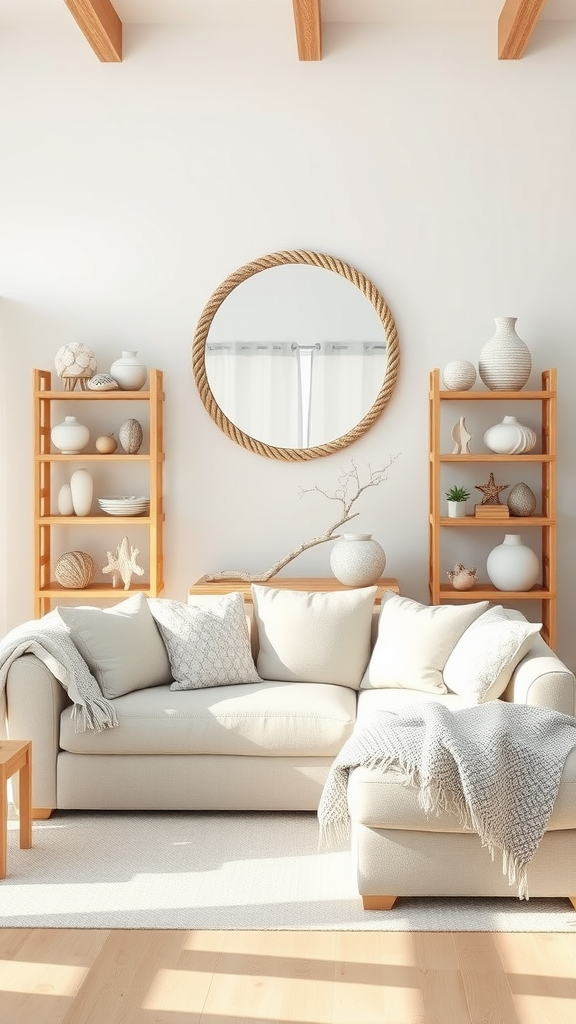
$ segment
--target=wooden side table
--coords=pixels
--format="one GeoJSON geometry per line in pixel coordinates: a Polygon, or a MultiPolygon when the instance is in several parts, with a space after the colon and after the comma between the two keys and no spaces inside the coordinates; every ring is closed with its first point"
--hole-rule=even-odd
{"type": "MultiPolygon", "coordinates": [[[[277,576],[256,585],[309,592],[329,592],[351,590],[355,588],[345,586],[333,577],[288,577],[277,576]]],[[[251,583],[240,580],[225,580],[211,581],[199,580],[189,590],[189,598],[199,595],[211,595],[218,596],[233,592],[241,592],[247,601],[251,601],[251,583]]],[[[384,591],[390,591],[399,595],[399,587],[397,579],[382,577],[377,582],[377,590],[374,603],[380,605],[384,591]]]]}
{"type": "Polygon", "coordinates": [[[8,740],[0,740],[0,879],[6,878],[7,860],[7,820],[8,810],[7,787],[8,779],[18,771],[19,775],[20,848],[29,850],[32,846],[32,753],[30,741],[8,740]]]}

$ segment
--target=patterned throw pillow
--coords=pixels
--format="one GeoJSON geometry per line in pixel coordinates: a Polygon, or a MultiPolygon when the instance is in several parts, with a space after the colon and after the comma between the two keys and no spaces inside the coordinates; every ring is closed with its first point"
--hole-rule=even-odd
{"type": "Polygon", "coordinates": [[[218,597],[210,605],[196,606],[161,598],[149,599],[149,605],[165,643],[174,680],[170,690],[184,690],[261,681],[252,656],[242,594],[235,592],[218,597]]]}

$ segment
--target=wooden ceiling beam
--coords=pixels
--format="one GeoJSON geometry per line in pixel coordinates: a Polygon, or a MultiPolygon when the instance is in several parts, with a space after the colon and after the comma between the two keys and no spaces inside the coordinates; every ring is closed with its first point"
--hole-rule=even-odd
{"type": "Polygon", "coordinates": [[[498,22],[498,58],[503,60],[520,59],[524,54],[545,4],[546,0],[505,0],[498,22]]]}
{"type": "Polygon", "coordinates": [[[322,57],[321,14],[321,0],[293,0],[293,6],[299,61],[320,61],[322,57]]]}
{"type": "Polygon", "coordinates": [[[91,47],[101,62],[122,62],[122,23],[110,0],[63,0],[91,47]]]}

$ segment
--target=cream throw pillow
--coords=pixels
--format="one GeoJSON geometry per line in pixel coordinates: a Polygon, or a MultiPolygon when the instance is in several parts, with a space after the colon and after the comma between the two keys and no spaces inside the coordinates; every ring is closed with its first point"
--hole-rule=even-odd
{"type": "Polygon", "coordinates": [[[105,609],[87,606],[56,608],[58,614],[68,628],[72,640],[96,679],[105,697],[111,699],[136,690],[170,682],[172,678],[168,656],[162,638],[143,594],[139,593],[112,607],[105,609]]]}
{"type": "Polygon", "coordinates": [[[543,625],[508,618],[502,606],[497,605],[484,613],[469,626],[455,646],[446,663],[443,674],[444,682],[448,689],[477,704],[496,699],[504,692],[515,668],[534,643],[543,625]]]}
{"type": "Polygon", "coordinates": [[[455,606],[448,605],[426,606],[408,598],[388,593],[384,595],[379,621],[377,638],[371,658],[361,683],[361,688],[402,688],[441,693],[447,692],[442,673],[449,655],[467,627],[489,607],[487,601],[455,606]]]}
{"type": "Polygon", "coordinates": [[[252,585],[255,619],[259,638],[258,671],[263,678],[274,680],[326,683],[345,686],[357,689],[370,655],[370,636],[373,605],[377,588],[375,586],[345,591],[323,592],[302,592],[252,585]]]}
{"type": "Polygon", "coordinates": [[[157,622],[166,646],[174,680],[170,690],[184,690],[261,681],[252,656],[242,593],[234,592],[219,597],[208,605],[194,606],[172,600],[156,598],[150,600],[151,611],[157,622]]]}

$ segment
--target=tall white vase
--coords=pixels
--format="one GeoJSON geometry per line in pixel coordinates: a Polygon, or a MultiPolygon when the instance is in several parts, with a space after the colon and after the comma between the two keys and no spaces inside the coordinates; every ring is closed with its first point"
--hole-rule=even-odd
{"type": "Polygon", "coordinates": [[[489,579],[496,588],[503,591],[528,591],[536,582],[539,572],[539,559],[532,549],[524,545],[519,534],[506,534],[503,543],[495,547],[488,556],[486,568],[489,579]]]}
{"type": "Polygon", "coordinates": [[[338,539],[333,548],[330,557],[330,567],[335,577],[342,583],[349,586],[369,586],[375,583],[381,577],[386,564],[386,557],[382,546],[368,534],[349,534],[345,533],[338,539]]]}
{"type": "Polygon", "coordinates": [[[72,473],[70,481],[70,489],[74,511],[77,516],[88,516],[90,513],[93,495],[93,480],[91,474],[85,469],[77,469],[72,473]]]}
{"type": "Polygon", "coordinates": [[[515,328],[517,317],[495,317],[496,333],[484,346],[481,351],[478,364],[480,378],[490,390],[506,390],[519,391],[524,387],[530,376],[532,364],[531,355],[527,345],[517,334],[515,328]]]}

